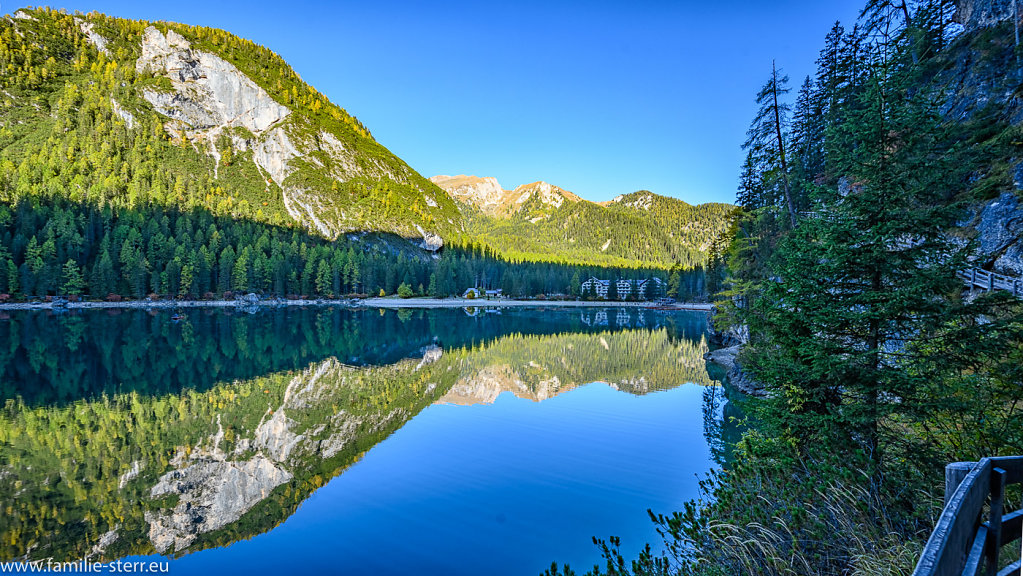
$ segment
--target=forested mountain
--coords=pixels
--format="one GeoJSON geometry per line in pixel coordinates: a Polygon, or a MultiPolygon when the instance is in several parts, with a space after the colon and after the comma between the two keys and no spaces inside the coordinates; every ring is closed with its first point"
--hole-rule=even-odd
{"type": "Polygon", "coordinates": [[[643,191],[617,197],[613,201],[601,204],[584,200],[573,193],[542,181],[519,186],[512,190],[503,190],[494,177],[456,176],[435,176],[430,179],[463,205],[467,229],[473,237],[511,258],[528,260],[557,258],[572,262],[613,266],[627,266],[636,261],[652,267],[671,267],[676,265],[686,269],[707,265],[715,241],[725,239],[733,206],[725,204],[707,204],[693,206],[683,201],[643,191]]]}
{"type": "Polygon", "coordinates": [[[332,240],[344,231],[387,231],[411,237],[457,229],[458,212],[451,199],[375,141],[363,124],[304,83],[280,57],[264,48],[220,30],[169,23],[154,23],[117,19],[94,13],[79,17],[42,9],[19,11],[0,22],[3,113],[0,141],[4,199],[11,203],[23,198],[57,198],[130,209],[151,205],[205,210],[273,224],[298,222],[332,240]]]}
{"type": "Polygon", "coordinates": [[[630,269],[598,272],[603,277],[648,277],[647,268],[692,268],[706,261],[706,248],[728,207],[692,213],[682,228],[665,234],[653,224],[626,212],[606,217],[602,208],[542,184],[520,190],[517,197],[531,196],[510,221],[493,221],[479,218],[374,140],[365,126],[306,83],[274,52],[221,30],[163,22],[130,21],[98,14],[74,15],[46,8],[20,10],[0,20],[0,259],[0,292],[26,297],[53,294],[195,296],[245,290],[289,294],[391,293],[404,283],[416,294],[453,295],[476,283],[507,287],[515,296],[571,291],[570,279],[603,265],[630,269]],[[491,262],[486,276],[464,263],[468,254],[491,262]],[[550,198],[570,200],[548,212],[550,198]],[[528,222],[540,212],[549,220],[528,222]],[[505,281],[503,270],[515,269],[505,281]]]}

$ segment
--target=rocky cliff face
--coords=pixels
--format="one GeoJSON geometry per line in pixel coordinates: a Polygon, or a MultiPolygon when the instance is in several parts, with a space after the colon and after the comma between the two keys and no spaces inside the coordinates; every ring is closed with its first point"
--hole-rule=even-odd
{"type": "Polygon", "coordinates": [[[451,196],[462,203],[474,206],[488,214],[496,214],[502,204],[506,191],[502,189],[496,178],[492,177],[481,177],[461,175],[456,176],[438,175],[430,178],[430,180],[446,191],[451,196]]]}
{"type": "Polygon", "coordinates": [[[564,385],[555,374],[541,379],[535,387],[531,388],[516,371],[507,365],[491,365],[470,376],[459,379],[438,402],[461,405],[492,404],[502,392],[510,392],[519,398],[531,400],[537,402],[551,398],[559,394],[576,388],[576,384],[564,385]]]}
{"type": "MultiPolygon", "coordinates": [[[[977,235],[981,255],[981,266],[1011,276],[1023,276],[1023,205],[1018,194],[1013,192],[1005,192],[995,199],[981,204],[975,212],[976,215],[971,224],[977,235]]],[[[1017,189],[1023,190],[1017,180],[1017,189]]]]}
{"type": "MultiPolygon", "coordinates": [[[[1018,140],[1010,132],[1023,124],[1023,100],[1020,96],[1020,78],[1023,71],[1018,69],[1015,49],[1012,0],[959,0],[957,4],[956,20],[964,25],[965,30],[946,50],[936,56],[932,84],[944,97],[943,112],[949,121],[957,123],[974,123],[980,131],[1006,130],[1000,135],[986,134],[983,138],[989,142],[1018,140]]],[[[1003,183],[992,198],[975,204],[964,222],[967,234],[976,236],[980,252],[978,262],[983,268],[1014,276],[1023,275],[1023,205],[1019,202],[1023,191],[1023,159],[1015,152],[1000,150],[990,162],[990,166],[978,170],[977,177],[1003,174],[996,177],[1003,183]]]]}
{"type": "Polygon", "coordinates": [[[1015,16],[1020,17],[1019,13],[1014,10],[1014,0],[955,0],[956,12],[953,17],[954,21],[965,26],[969,30],[992,25],[1005,21],[1010,21],[1015,16]]]}
{"type": "MultiPolygon", "coordinates": [[[[376,143],[366,145],[379,148],[380,156],[368,157],[339,134],[333,133],[311,119],[284,106],[235,66],[216,54],[194,48],[189,40],[171,28],[165,33],[150,25],[143,34],[136,69],[141,74],[151,74],[169,80],[170,90],[153,87],[143,89],[142,96],[158,113],[167,118],[164,127],[171,136],[188,142],[214,159],[214,171],[218,167],[226,144],[234,152],[251,154],[251,160],[266,178],[280,189],[287,212],[295,220],[329,238],[337,238],[342,232],[374,228],[422,237],[421,245],[430,250],[438,249],[444,244],[432,220],[454,227],[456,223],[440,216],[444,209],[453,208],[451,200],[399,160],[383,153],[376,143]],[[392,223],[366,222],[366,215],[349,209],[347,199],[334,193],[338,185],[354,181],[377,182],[388,181],[411,188],[418,194],[422,212],[436,212],[435,217],[410,226],[392,223]]],[[[107,42],[84,22],[91,40],[102,49],[107,42]]]]}

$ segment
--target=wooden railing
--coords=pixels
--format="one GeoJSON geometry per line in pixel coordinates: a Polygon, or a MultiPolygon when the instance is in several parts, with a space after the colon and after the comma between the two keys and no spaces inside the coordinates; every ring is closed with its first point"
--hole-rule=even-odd
{"type": "Polygon", "coordinates": [[[1023,509],[1004,514],[1006,486],[1023,483],[1023,456],[985,458],[978,462],[960,462],[946,465],[945,505],[912,576],[951,576],[970,575],[1005,576],[1020,575],[1020,561],[1016,561],[999,570],[1000,549],[1005,545],[1019,540],[1023,534],[1023,509]]]}
{"type": "Polygon", "coordinates": [[[1009,291],[1015,296],[1019,297],[1023,296],[1023,279],[995,273],[976,268],[968,270],[960,271],[959,275],[971,288],[978,287],[984,290],[1004,290],[1009,291]]]}

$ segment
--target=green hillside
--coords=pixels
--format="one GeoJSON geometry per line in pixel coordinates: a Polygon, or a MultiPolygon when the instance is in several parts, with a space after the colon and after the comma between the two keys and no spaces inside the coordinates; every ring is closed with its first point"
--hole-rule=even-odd
{"type": "Polygon", "coordinates": [[[0,22],[0,100],[0,200],[13,203],[22,198],[60,198],[126,208],[154,205],[205,209],[217,215],[230,215],[272,224],[290,225],[296,221],[331,239],[346,231],[385,231],[413,238],[423,236],[419,229],[448,236],[461,218],[452,200],[378,143],[360,122],[302,81],[284,61],[272,51],[218,29],[117,19],[98,14],[74,16],[47,9],[21,10],[0,22]]]}
{"type": "Polygon", "coordinates": [[[676,262],[686,269],[706,264],[715,239],[727,230],[729,214],[734,207],[724,204],[710,204],[692,206],[682,201],[645,192],[637,192],[627,197],[648,196],[656,199],[651,209],[647,210],[616,202],[606,207],[589,202],[565,203],[560,207],[529,208],[507,219],[478,215],[469,218],[468,228],[483,241],[509,257],[525,259],[541,259],[560,257],[569,260],[608,266],[626,266],[638,261],[647,266],[669,268],[676,262]]]}

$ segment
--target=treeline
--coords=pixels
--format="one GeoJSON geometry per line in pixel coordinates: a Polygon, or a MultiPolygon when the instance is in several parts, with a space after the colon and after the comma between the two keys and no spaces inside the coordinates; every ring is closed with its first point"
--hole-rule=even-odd
{"type": "MultiPolygon", "coordinates": [[[[25,200],[9,206],[0,203],[0,293],[16,296],[78,295],[101,299],[113,294],[136,299],[155,294],[161,297],[198,298],[245,292],[282,296],[336,297],[352,294],[394,294],[444,297],[461,294],[469,287],[502,288],[508,296],[580,295],[579,284],[591,275],[639,280],[665,274],[661,270],[637,268],[615,270],[558,264],[507,261],[486,247],[473,244],[445,248],[438,258],[412,248],[397,237],[327,240],[292,227],[271,226],[242,219],[214,215],[205,210],[141,209],[133,210],[57,201],[44,204],[25,200]]],[[[702,271],[677,271],[671,275],[677,292],[696,295],[702,271]]]]}
{"type": "Polygon", "coordinates": [[[1023,305],[1007,293],[969,294],[957,274],[977,253],[969,231],[961,229],[969,204],[1014,189],[1007,168],[1019,154],[1020,128],[999,105],[968,106],[954,99],[999,102],[991,87],[1004,82],[1005,63],[1015,62],[1012,20],[954,38],[951,15],[956,6],[949,0],[870,0],[852,29],[836,24],[827,36],[815,76],[804,80],[790,107],[788,77],[775,65],[755,100],[760,107],[748,132],[738,194],[741,211],[734,222],[734,238],[721,257],[729,263],[716,324],[750,334],[739,355],[740,368],[764,387],[767,397],[744,403],[750,428],[737,445],[733,462],[703,482],[705,496],[656,521],[666,539],[667,557],[642,554],[628,570],[614,540],[600,543],[608,559],[607,574],[910,574],[941,510],[945,463],[1023,452],[1023,305]]]}

